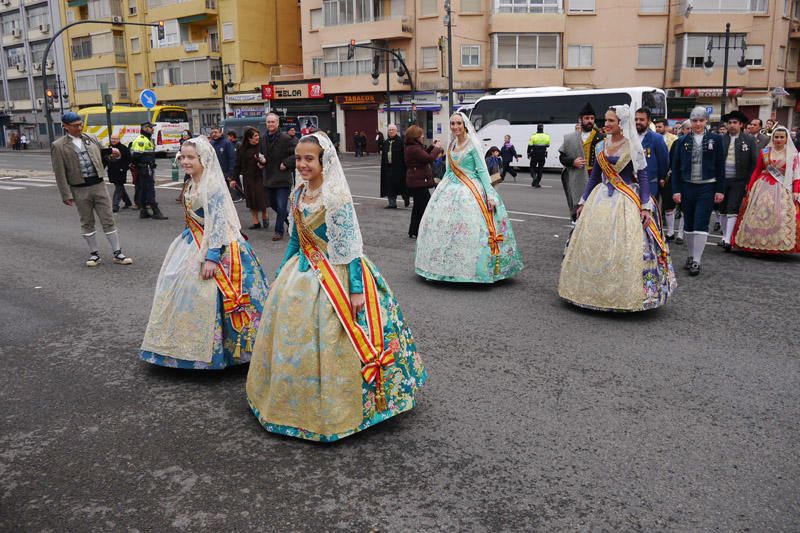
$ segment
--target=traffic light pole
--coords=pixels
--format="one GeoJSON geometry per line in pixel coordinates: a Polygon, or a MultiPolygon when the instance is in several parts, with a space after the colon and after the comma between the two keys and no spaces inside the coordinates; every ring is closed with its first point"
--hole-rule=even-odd
{"type": "MultiPolygon", "coordinates": [[[[354,59],[354,48],[363,48],[383,52],[391,55],[398,60],[402,67],[411,87],[412,101],[412,105],[411,112],[412,122],[416,122],[416,95],[414,82],[409,69],[408,68],[401,55],[391,49],[385,48],[362,44],[356,44],[352,39],[348,47],[348,59],[354,59]]],[[[390,102],[387,101],[387,119],[390,106],[390,102]]],[[[390,96],[390,93],[387,86],[387,96],[390,96]]],[[[387,62],[387,77],[388,75],[388,60],[387,62]]]]}
{"type": "MultiPolygon", "coordinates": [[[[106,24],[114,26],[120,26],[124,25],[135,26],[143,26],[159,28],[159,34],[164,30],[163,20],[156,23],[142,23],[106,20],[82,20],[68,24],[55,33],[48,42],[44,50],[42,58],[42,65],[46,65],[49,53],[52,46],[60,35],[68,29],[81,24],[106,24]]],[[[55,135],[52,114],[53,110],[50,105],[49,98],[47,97],[48,91],[47,74],[45,67],[42,78],[42,82],[44,101],[44,110],[46,117],[48,138],[51,145],[55,140],[55,135]]]]}

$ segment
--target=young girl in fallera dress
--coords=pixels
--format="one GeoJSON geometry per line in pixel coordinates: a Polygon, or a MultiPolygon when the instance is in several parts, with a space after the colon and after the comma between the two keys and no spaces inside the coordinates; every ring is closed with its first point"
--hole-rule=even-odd
{"type": "Polygon", "coordinates": [[[302,181],[291,196],[290,239],[284,259],[265,306],[247,379],[247,397],[252,410],[264,428],[271,432],[317,441],[331,442],[360,431],[414,407],[416,391],[425,382],[426,374],[396,299],[373,263],[363,255],[362,237],[349,189],[334,147],[324,132],[302,137],[296,148],[297,171],[302,181]]]}

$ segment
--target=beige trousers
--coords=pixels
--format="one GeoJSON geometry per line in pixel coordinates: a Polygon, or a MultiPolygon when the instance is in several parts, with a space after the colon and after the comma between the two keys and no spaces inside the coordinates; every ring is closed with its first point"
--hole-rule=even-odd
{"type": "Polygon", "coordinates": [[[95,212],[98,217],[105,233],[110,233],[116,230],[115,223],[111,206],[111,201],[105,183],[100,183],[86,187],[72,187],[71,190],[75,205],[78,211],[80,219],[82,232],[84,235],[94,233],[95,231],[95,212]]]}

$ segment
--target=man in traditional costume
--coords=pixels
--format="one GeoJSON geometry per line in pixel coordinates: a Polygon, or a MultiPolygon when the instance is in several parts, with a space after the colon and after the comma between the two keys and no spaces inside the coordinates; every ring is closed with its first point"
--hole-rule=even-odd
{"type": "Polygon", "coordinates": [[[663,137],[649,128],[651,119],[650,110],[646,108],[640,108],[635,113],[635,127],[647,161],[647,171],[649,183],[649,191],[652,198],[659,204],[657,208],[660,212],[660,191],[663,187],[669,168],[669,152],[665,141],[663,137]]]}
{"type": "Polygon", "coordinates": [[[723,235],[720,245],[730,252],[731,247],[731,240],[737,217],[745,195],[746,188],[756,166],[759,152],[754,138],[743,132],[743,128],[748,122],[747,117],[740,111],[736,110],[722,117],[722,121],[727,124],[727,133],[723,138],[723,150],[726,155],[725,166],[725,178],[724,199],[720,206],[721,220],[721,227],[723,235]]]}
{"type": "Polygon", "coordinates": [[[710,217],[715,204],[723,202],[724,197],[725,175],[725,155],[721,136],[706,130],[708,115],[705,108],[698,106],[693,109],[690,115],[692,131],[677,142],[675,156],[672,169],[674,201],[680,205],[683,213],[686,237],[689,253],[685,267],[693,277],[699,275],[702,256],[707,241],[710,217]]]}
{"type": "Polygon", "coordinates": [[[595,125],[596,112],[588,101],[579,113],[579,120],[580,130],[566,135],[559,150],[559,161],[565,167],[562,173],[562,184],[566,195],[572,221],[576,221],[576,211],[590,174],[595,164],[595,147],[605,136],[595,125]]]}
{"type": "MultiPolygon", "coordinates": [[[[64,204],[76,207],[80,218],[82,235],[88,245],[90,254],[85,266],[96,267],[101,263],[95,228],[95,214],[99,218],[104,232],[112,248],[114,264],[131,265],[133,260],[122,253],[120,241],[112,212],[111,200],[103,180],[104,170],[100,143],[96,138],[83,132],[83,121],[76,112],[67,112],[61,118],[66,134],[51,145],[51,158],[57,185],[64,204]]],[[[112,146],[108,151],[108,157],[120,158],[120,151],[112,146]]]]}

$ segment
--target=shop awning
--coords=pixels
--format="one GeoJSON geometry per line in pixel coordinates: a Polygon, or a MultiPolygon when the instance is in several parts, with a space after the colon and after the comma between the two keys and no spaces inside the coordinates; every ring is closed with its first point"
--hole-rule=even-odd
{"type": "Polygon", "coordinates": [[[87,5],[89,0],[69,0],[68,3],[68,7],[80,7],[85,6],[87,5]]]}
{"type": "MultiPolygon", "coordinates": [[[[417,104],[416,109],[418,111],[440,111],[442,107],[441,105],[429,104],[417,104]]],[[[413,107],[409,104],[407,105],[403,104],[401,105],[395,104],[390,106],[390,111],[394,112],[405,111],[411,112],[413,107]]],[[[385,106],[382,105],[378,107],[381,111],[385,111],[385,106]]]]}
{"type": "Polygon", "coordinates": [[[189,24],[193,23],[200,22],[208,18],[208,14],[196,14],[198,15],[187,16],[178,18],[177,20],[179,24],[189,24]]]}

